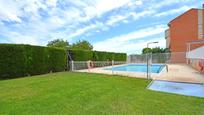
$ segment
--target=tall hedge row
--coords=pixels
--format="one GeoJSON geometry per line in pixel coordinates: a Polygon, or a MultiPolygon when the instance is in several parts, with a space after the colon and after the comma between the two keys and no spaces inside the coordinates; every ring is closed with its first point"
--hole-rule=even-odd
{"type": "MultiPolygon", "coordinates": [[[[50,72],[54,72],[63,71],[69,68],[66,68],[67,64],[67,52],[66,50],[47,47],[35,46],[28,45],[6,44],[0,44],[0,79],[11,78],[13,78],[25,76],[42,74],[50,72]]],[[[103,61],[111,60],[120,61],[126,61],[126,55],[127,54],[123,53],[103,52],[99,51],[74,50],[70,50],[68,51],[74,61],[88,61],[86,60],[103,61]]]]}
{"type": "Polygon", "coordinates": [[[126,57],[127,57],[126,53],[118,53],[110,52],[94,51],[78,50],[69,50],[69,54],[71,55],[72,60],[77,61],[86,61],[88,60],[101,61],[113,60],[118,61],[126,61],[126,57]]]}
{"type": "Polygon", "coordinates": [[[93,56],[93,51],[83,50],[69,50],[70,54],[71,54],[72,60],[77,61],[81,61],[92,60],[93,56]]]}
{"type": "Polygon", "coordinates": [[[67,55],[66,51],[62,49],[51,48],[38,46],[25,45],[5,44],[0,44],[0,79],[11,78],[26,76],[31,75],[35,75],[47,73],[52,71],[53,72],[64,71],[66,67],[67,55]]]}

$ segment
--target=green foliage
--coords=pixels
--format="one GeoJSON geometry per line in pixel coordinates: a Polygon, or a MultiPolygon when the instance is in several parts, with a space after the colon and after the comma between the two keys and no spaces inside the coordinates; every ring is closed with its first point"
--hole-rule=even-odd
{"type": "Polygon", "coordinates": [[[164,52],[163,48],[155,47],[156,48],[152,48],[152,53],[164,53],[164,52]]]}
{"type": "Polygon", "coordinates": [[[151,53],[169,53],[171,51],[167,48],[164,48],[156,47],[154,48],[145,48],[142,50],[142,54],[151,53]]]}
{"type": "Polygon", "coordinates": [[[55,39],[55,40],[48,42],[47,46],[50,47],[54,47],[66,49],[69,47],[69,42],[67,41],[62,40],[64,39],[55,39]]]}
{"type": "Polygon", "coordinates": [[[80,41],[77,42],[72,44],[70,48],[70,49],[83,50],[92,50],[93,48],[93,47],[88,41],[84,40],[80,41]]]}
{"type": "Polygon", "coordinates": [[[169,48],[165,48],[164,51],[166,53],[170,53],[171,52],[169,48]]]}
{"type": "Polygon", "coordinates": [[[82,50],[69,50],[70,53],[73,60],[76,61],[86,61],[90,60],[97,61],[109,61],[107,60],[111,61],[109,60],[122,61],[126,61],[126,58],[128,56],[124,53],[120,53],[106,52],[98,51],[82,50]]]}
{"type": "Polygon", "coordinates": [[[114,60],[117,61],[126,61],[127,55],[126,53],[114,53],[114,60]]]}
{"type": "Polygon", "coordinates": [[[65,70],[66,65],[66,61],[67,55],[65,50],[61,49],[52,48],[36,46],[25,45],[5,44],[1,44],[0,47],[0,77],[1,79],[8,78],[12,78],[25,76],[32,75],[36,75],[50,72],[51,71],[56,72],[65,70]]]}
{"type": "Polygon", "coordinates": [[[20,45],[11,45],[3,44],[1,45],[0,46],[0,78],[14,77],[17,76],[24,76],[26,72],[26,64],[27,66],[26,59],[26,53],[24,49],[24,46],[20,45]]]}
{"type": "Polygon", "coordinates": [[[85,50],[69,50],[70,53],[73,60],[76,61],[83,61],[92,60],[93,56],[93,51],[85,50]]]}
{"type": "Polygon", "coordinates": [[[142,54],[151,53],[152,51],[152,49],[150,48],[145,48],[142,50],[142,54]]]}
{"type": "Polygon", "coordinates": [[[28,65],[25,66],[26,70],[26,74],[32,75],[41,74],[49,72],[48,67],[47,63],[48,64],[47,60],[48,60],[47,54],[48,56],[48,52],[46,48],[37,46],[27,46],[22,50],[25,50],[26,54],[25,55],[26,64],[28,65]]]}
{"type": "Polygon", "coordinates": [[[94,55],[93,60],[98,61],[103,61],[114,60],[114,53],[108,52],[94,51],[94,55]]]}
{"type": "Polygon", "coordinates": [[[106,61],[110,60],[119,61],[126,61],[126,59],[127,55],[124,53],[118,53],[108,52],[94,51],[94,59],[92,60],[101,61],[106,61]]]}
{"type": "Polygon", "coordinates": [[[48,49],[49,53],[49,61],[48,59],[49,67],[49,71],[56,72],[65,70],[67,61],[67,51],[65,50],[58,49],[54,48],[50,48],[48,49]]]}

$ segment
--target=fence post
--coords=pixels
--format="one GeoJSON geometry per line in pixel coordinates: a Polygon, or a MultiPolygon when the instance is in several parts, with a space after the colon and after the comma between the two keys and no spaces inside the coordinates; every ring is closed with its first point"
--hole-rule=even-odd
{"type": "Polygon", "coordinates": [[[112,68],[111,66],[112,74],[113,75],[114,74],[113,71],[114,60],[112,60],[112,65],[111,63],[112,68]]]}
{"type": "Polygon", "coordinates": [[[152,53],[147,53],[146,56],[147,61],[146,59],[147,63],[147,79],[150,79],[151,75],[151,65],[152,57],[152,53]]]}
{"type": "Polygon", "coordinates": [[[75,70],[74,69],[74,61],[72,59],[71,64],[71,71],[75,70]]]}
{"type": "Polygon", "coordinates": [[[149,73],[148,70],[149,72],[148,68],[149,70],[148,65],[148,53],[146,53],[146,57],[147,65],[147,81],[149,78],[149,73]]]}
{"type": "Polygon", "coordinates": [[[152,61],[152,53],[150,53],[150,56],[149,67],[148,71],[149,69],[149,79],[151,79],[151,73],[152,61]]]}

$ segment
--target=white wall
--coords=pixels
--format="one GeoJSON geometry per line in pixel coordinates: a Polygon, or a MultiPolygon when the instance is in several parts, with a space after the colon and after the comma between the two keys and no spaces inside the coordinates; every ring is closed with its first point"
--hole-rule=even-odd
{"type": "Polygon", "coordinates": [[[191,51],[187,53],[186,54],[186,58],[190,58],[193,59],[191,58],[196,59],[204,59],[204,46],[200,47],[191,51]]]}

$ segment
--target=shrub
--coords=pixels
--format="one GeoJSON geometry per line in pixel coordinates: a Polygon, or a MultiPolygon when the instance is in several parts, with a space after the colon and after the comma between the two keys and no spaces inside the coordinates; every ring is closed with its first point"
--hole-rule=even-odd
{"type": "Polygon", "coordinates": [[[126,53],[114,53],[114,60],[117,61],[126,61],[127,55],[126,53]]]}
{"type": "Polygon", "coordinates": [[[55,72],[60,71],[64,71],[66,67],[66,63],[67,59],[66,51],[62,49],[51,48],[38,46],[25,45],[7,44],[0,44],[0,78],[4,79],[7,78],[12,78],[25,76],[30,75],[36,75],[50,72],[51,71],[55,72]]]}
{"type": "Polygon", "coordinates": [[[102,61],[112,60],[119,61],[126,61],[126,56],[128,56],[124,53],[119,53],[107,52],[97,51],[81,50],[69,50],[70,54],[72,58],[72,60],[77,61],[89,61],[87,60],[102,61]]]}
{"type": "Polygon", "coordinates": [[[120,53],[106,52],[94,51],[94,60],[99,61],[105,61],[109,60],[120,61],[126,61],[126,59],[127,55],[124,53],[120,53]]]}
{"type": "Polygon", "coordinates": [[[60,71],[65,70],[67,61],[67,54],[66,50],[51,48],[47,49],[49,50],[49,62],[48,60],[49,64],[48,63],[49,67],[49,70],[55,72],[56,72],[60,71]]]}
{"type": "Polygon", "coordinates": [[[126,53],[122,53],[106,52],[98,51],[82,50],[75,50],[71,49],[73,50],[69,50],[70,55],[72,59],[72,60],[77,61],[86,61],[90,60],[99,61],[109,61],[107,60],[111,61],[109,60],[122,61],[126,61],[126,57],[127,57],[126,53]]]}
{"type": "Polygon", "coordinates": [[[26,66],[27,64],[25,60],[26,60],[26,56],[25,55],[26,53],[24,49],[24,46],[20,45],[14,45],[2,44],[4,45],[0,45],[0,78],[6,78],[11,77],[24,76],[26,72],[26,66]]]}
{"type": "Polygon", "coordinates": [[[72,60],[77,61],[83,61],[92,60],[93,58],[93,51],[85,50],[69,50],[70,54],[71,54],[72,60]]]}
{"type": "Polygon", "coordinates": [[[97,61],[101,61],[114,60],[114,53],[108,52],[94,51],[94,55],[93,60],[97,61]]]}

